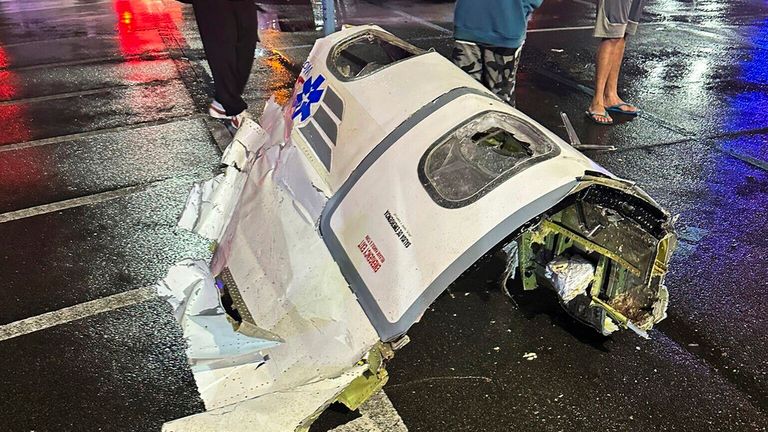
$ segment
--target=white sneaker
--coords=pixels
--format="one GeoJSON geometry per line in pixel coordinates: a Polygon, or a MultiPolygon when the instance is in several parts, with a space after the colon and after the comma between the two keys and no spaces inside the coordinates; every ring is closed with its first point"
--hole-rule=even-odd
{"type": "Polygon", "coordinates": [[[230,119],[233,129],[239,129],[242,125],[246,118],[251,118],[250,114],[244,110],[240,113],[234,116],[231,116],[230,119]]]}
{"type": "Polygon", "coordinates": [[[219,119],[227,119],[231,116],[227,116],[225,108],[217,101],[214,99],[209,106],[209,115],[214,118],[219,119]]]}

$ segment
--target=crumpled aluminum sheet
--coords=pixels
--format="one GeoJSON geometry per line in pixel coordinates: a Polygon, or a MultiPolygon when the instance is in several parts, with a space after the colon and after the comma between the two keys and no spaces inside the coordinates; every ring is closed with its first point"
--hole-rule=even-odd
{"type": "Polygon", "coordinates": [[[245,364],[260,364],[265,361],[260,351],[276,346],[278,341],[248,337],[235,331],[227,318],[214,284],[214,280],[206,262],[186,259],[170,268],[167,276],[156,285],[158,296],[168,301],[173,307],[175,316],[181,327],[187,343],[187,353],[193,372],[202,371],[245,364]]]}
{"type": "Polygon", "coordinates": [[[594,278],[595,270],[595,266],[579,255],[575,255],[571,257],[557,257],[548,263],[545,270],[545,276],[551,283],[564,303],[568,303],[579,295],[586,294],[587,289],[594,278]]]}
{"type": "Polygon", "coordinates": [[[327,200],[326,192],[315,186],[315,175],[286,135],[287,129],[281,107],[270,100],[261,119],[261,127],[252,126],[247,134],[238,132],[224,156],[225,174],[194,188],[179,224],[215,241],[218,246],[212,262],[186,261],[173,268],[157,290],[172,306],[189,345],[188,354],[196,382],[207,412],[165,423],[163,431],[292,431],[318,410],[330,403],[365,369],[356,363],[380,340],[317,231],[317,221],[327,200]],[[258,329],[276,338],[252,338],[234,331],[221,306],[213,277],[225,268],[230,271],[258,329]]]}

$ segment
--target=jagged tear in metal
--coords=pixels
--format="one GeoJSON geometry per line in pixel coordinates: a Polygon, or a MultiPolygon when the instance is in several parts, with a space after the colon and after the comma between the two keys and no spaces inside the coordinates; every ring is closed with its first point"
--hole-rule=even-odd
{"type": "Polygon", "coordinates": [[[215,241],[215,253],[211,262],[187,261],[174,268],[158,287],[159,293],[169,300],[187,338],[190,363],[207,412],[166,423],[165,431],[282,431],[305,430],[330,402],[340,401],[355,409],[387,383],[386,361],[407,342],[406,332],[449,285],[486,254],[502,251],[507,255],[503,280],[518,278],[525,289],[553,288],[568,312],[605,335],[624,327],[643,335],[664,316],[669,296],[663,283],[675,239],[670,216],[634,184],[618,179],[525,115],[501,101],[437,53],[416,48],[377,27],[365,26],[346,29],[317,41],[299,76],[291,102],[284,108],[269,101],[259,124],[249,121],[238,132],[223,158],[223,174],[193,189],[179,224],[215,241]]]}

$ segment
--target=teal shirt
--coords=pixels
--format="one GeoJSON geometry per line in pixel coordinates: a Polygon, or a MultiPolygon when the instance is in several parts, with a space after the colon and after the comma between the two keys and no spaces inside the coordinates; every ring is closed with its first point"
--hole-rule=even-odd
{"type": "Polygon", "coordinates": [[[543,0],[458,0],[455,7],[454,30],[455,39],[478,43],[484,45],[511,48],[519,48],[525,40],[528,19],[534,10],[542,4],[543,0]]]}

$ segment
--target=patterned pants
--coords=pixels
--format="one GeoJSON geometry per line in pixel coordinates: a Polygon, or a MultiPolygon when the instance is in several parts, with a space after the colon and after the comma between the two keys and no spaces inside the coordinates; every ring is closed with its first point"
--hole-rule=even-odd
{"type": "Polygon", "coordinates": [[[514,94],[516,83],[516,74],[522,50],[522,46],[518,48],[508,48],[483,46],[470,42],[456,40],[451,58],[455,64],[485,86],[503,100],[512,106],[516,106],[514,94]]]}

